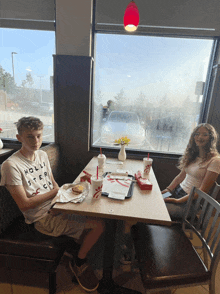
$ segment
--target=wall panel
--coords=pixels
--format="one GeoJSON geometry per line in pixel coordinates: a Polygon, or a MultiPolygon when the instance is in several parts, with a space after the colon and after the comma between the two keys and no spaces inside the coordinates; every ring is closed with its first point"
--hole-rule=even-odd
{"type": "Polygon", "coordinates": [[[55,125],[55,131],[56,129],[55,138],[56,142],[60,144],[65,160],[64,164],[68,167],[68,172],[75,174],[79,173],[86,165],[92,156],[88,151],[89,149],[90,110],[90,98],[91,76],[92,58],[85,56],[57,55],[54,58],[54,68],[55,72],[54,77],[54,92],[55,98],[54,102],[55,118],[56,118],[55,125]]]}

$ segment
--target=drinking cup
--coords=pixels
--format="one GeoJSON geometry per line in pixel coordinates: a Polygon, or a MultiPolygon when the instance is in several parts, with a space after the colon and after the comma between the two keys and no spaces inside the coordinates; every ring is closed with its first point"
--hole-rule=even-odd
{"type": "Polygon", "coordinates": [[[103,185],[103,178],[102,176],[98,176],[98,179],[97,176],[92,176],[91,181],[91,188],[92,198],[97,200],[101,198],[102,189],[103,185]]]}
{"type": "Polygon", "coordinates": [[[151,158],[143,158],[143,167],[144,165],[143,177],[145,178],[149,176],[150,170],[152,166],[153,159],[151,158]]]}
{"type": "Polygon", "coordinates": [[[97,158],[98,158],[98,166],[99,168],[103,168],[105,165],[106,160],[106,156],[103,154],[99,154],[97,158]]]}

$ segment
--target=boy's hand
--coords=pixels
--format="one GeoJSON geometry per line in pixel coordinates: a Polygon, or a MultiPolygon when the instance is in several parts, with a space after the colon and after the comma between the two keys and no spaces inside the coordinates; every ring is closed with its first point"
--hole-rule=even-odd
{"type": "Polygon", "coordinates": [[[53,190],[57,190],[56,193],[57,194],[59,190],[59,186],[55,180],[53,180],[53,190]]]}
{"type": "Polygon", "coordinates": [[[55,211],[52,209],[51,208],[48,212],[48,214],[53,215],[51,216],[56,216],[60,214],[61,214],[61,212],[55,211]]]}
{"type": "Polygon", "coordinates": [[[56,184],[53,188],[53,189],[55,193],[55,194],[53,198],[56,196],[59,190],[59,186],[57,185],[56,184]]]}
{"type": "Polygon", "coordinates": [[[58,189],[59,191],[59,187],[57,183],[56,182],[53,186],[54,189],[58,189]]]}

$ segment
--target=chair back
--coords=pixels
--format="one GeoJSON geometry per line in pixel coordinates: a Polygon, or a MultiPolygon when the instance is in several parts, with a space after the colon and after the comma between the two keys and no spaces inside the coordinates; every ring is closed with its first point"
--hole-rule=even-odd
{"type": "Polygon", "coordinates": [[[183,222],[183,230],[186,226],[194,231],[201,241],[204,247],[208,253],[211,260],[210,271],[216,271],[218,262],[220,258],[220,221],[220,205],[215,199],[204,192],[194,187],[192,189],[188,200],[186,213],[183,222]],[[193,205],[193,209],[189,209],[192,207],[193,205]]]}
{"type": "Polygon", "coordinates": [[[215,181],[213,192],[212,190],[211,197],[215,199],[216,199],[218,195],[220,189],[220,185],[216,182],[215,181]]]}

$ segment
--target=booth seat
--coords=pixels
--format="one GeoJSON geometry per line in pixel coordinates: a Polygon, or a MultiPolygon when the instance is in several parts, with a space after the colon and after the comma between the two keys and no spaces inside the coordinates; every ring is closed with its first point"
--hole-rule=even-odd
{"type": "MultiPolygon", "coordinates": [[[[44,235],[35,230],[34,226],[26,224],[23,216],[12,197],[5,187],[0,186],[0,283],[18,284],[30,286],[44,287],[48,287],[50,294],[56,293],[56,269],[65,250],[73,254],[77,252],[79,248],[79,244],[75,243],[72,239],[65,236],[57,237],[52,237],[44,235]]],[[[55,180],[62,186],[62,181],[65,177],[65,173],[62,167],[62,159],[60,149],[58,145],[54,143],[41,148],[43,150],[47,152],[55,180]]]]}

